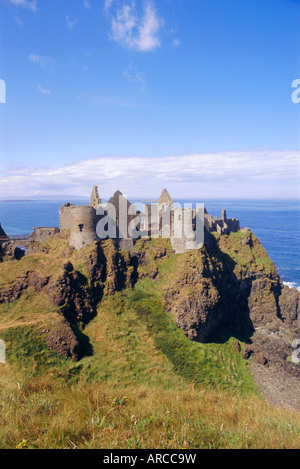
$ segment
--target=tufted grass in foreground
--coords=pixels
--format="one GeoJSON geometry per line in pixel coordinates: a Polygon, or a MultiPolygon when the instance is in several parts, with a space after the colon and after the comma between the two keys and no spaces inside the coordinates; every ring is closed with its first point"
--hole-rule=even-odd
{"type": "Polygon", "coordinates": [[[230,393],[195,389],[192,384],[184,390],[154,388],[143,386],[113,388],[106,384],[88,383],[82,380],[72,384],[65,382],[63,378],[44,375],[23,385],[12,383],[10,389],[0,389],[0,448],[33,448],[122,449],[157,448],[161,449],[234,448],[297,448],[300,444],[300,415],[286,410],[269,407],[258,397],[237,396],[230,393]]]}

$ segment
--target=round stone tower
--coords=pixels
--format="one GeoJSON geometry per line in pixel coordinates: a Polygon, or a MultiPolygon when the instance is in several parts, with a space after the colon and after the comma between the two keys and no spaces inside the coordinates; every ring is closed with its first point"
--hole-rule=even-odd
{"type": "Polygon", "coordinates": [[[96,209],[90,206],[78,205],[80,206],[70,206],[70,226],[71,232],[70,241],[70,245],[76,249],[80,249],[90,244],[98,239],[96,232],[96,209]]]}

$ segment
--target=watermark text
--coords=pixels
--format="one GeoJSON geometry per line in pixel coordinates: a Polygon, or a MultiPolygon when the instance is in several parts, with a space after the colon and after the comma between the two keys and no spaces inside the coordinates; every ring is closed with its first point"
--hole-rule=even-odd
{"type": "Polygon", "coordinates": [[[5,102],[6,104],[6,85],[4,80],[2,79],[0,79],[0,103],[4,104],[5,102]]]}
{"type": "Polygon", "coordinates": [[[204,204],[197,203],[194,209],[191,203],[185,203],[182,205],[178,203],[172,203],[172,205],[156,204],[143,205],[139,211],[134,203],[128,206],[128,200],[121,196],[116,205],[111,203],[99,206],[96,212],[98,219],[96,227],[96,232],[99,239],[114,238],[122,239],[125,238],[137,239],[143,237],[180,239],[186,241],[188,249],[197,249],[204,241],[204,204]]]}
{"type": "Polygon", "coordinates": [[[300,101],[300,79],[294,79],[292,83],[292,88],[296,88],[292,93],[291,98],[293,103],[298,104],[300,101]]]}
{"type": "Polygon", "coordinates": [[[4,340],[0,339],[0,364],[5,364],[6,362],[6,346],[4,340]]]}
{"type": "Polygon", "coordinates": [[[292,348],[293,348],[297,349],[292,353],[291,360],[293,363],[298,364],[300,363],[300,339],[295,339],[292,344],[292,348]]]}

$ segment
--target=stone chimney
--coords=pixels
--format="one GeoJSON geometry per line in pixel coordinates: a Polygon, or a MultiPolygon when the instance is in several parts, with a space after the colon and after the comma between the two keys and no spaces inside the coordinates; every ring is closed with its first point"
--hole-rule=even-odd
{"type": "Polygon", "coordinates": [[[100,199],[98,191],[98,186],[93,186],[91,195],[90,199],[90,203],[89,205],[97,210],[98,206],[102,203],[101,197],[100,199]]]}

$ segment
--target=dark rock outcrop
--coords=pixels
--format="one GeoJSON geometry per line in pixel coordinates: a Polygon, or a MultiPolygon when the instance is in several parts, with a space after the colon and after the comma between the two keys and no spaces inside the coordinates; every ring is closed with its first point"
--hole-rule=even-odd
{"type": "Polygon", "coordinates": [[[70,358],[75,361],[79,360],[83,355],[84,351],[82,345],[76,336],[70,325],[67,320],[61,319],[52,330],[49,331],[45,340],[47,345],[49,349],[62,356],[66,358],[70,358]]]}
{"type": "MultiPolygon", "coordinates": [[[[168,284],[163,291],[166,308],[173,314],[178,326],[182,328],[188,337],[200,341],[225,340],[229,335],[234,335],[242,341],[254,343],[257,335],[255,331],[264,330],[268,341],[273,341],[269,349],[274,351],[277,343],[280,348],[288,349],[299,328],[299,309],[300,293],[295,289],[291,289],[283,285],[276,268],[259,241],[248,229],[247,231],[235,234],[212,237],[209,241],[209,247],[205,246],[199,251],[184,254],[178,257],[174,272],[170,274],[168,284]],[[274,341],[274,337],[281,340],[274,341]]],[[[264,358],[260,357],[259,362],[272,363],[265,349],[264,358]]],[[[253,354],[258,351],[253,346],[253,354]]],[[[278,353],[278,359],[283,355],[278,353]]]]}
{"type": "Polygon", "coordinates": [[[37,292],[41,291],[42,288],[48,284],[49,277],[40,277],[33,271],[28,271],[24,276],[16,279],[13,283],[3,287],[0,290],[0,303],[10,303],[16,300],[30,287],[31,287],[37,292]]]}
{"type": "Polygon", "coordinates": [[[57,278],[50,279],[48,287],[48,294],[53,304],[58,308],[58,312],[64,316],[71,324],[79,321],[86,323],[95,316],[95,308],[94,300],[88,287],[85,283],[86,279],[81,277],[80,273],[71,268],[72,264],[68,262],[57,278]]]}

